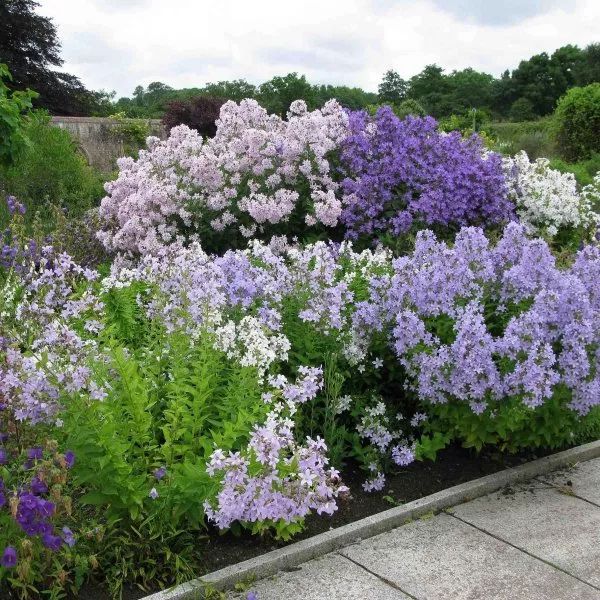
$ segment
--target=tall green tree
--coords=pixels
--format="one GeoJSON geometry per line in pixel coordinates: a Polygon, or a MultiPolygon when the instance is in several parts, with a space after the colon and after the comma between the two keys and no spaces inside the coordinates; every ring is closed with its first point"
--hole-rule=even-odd
{"type": "Polygon", "coordinates": [[[435,117],[441,117],[446,116],[452,113],[452,99],[451,97],[453,89],[451,79],[445,75],[442,68],[435,64],[431,64],[426,66],[421,72],[411,78],[409,87],[408,96],[413,99],[417,100],[425,109],[428,113],[435,117]]]}
{"type": "Polygon", "coordinates": [[[388,103],[394,105],[399,105],[402,101],[406,99],[409,86],[407,81],[405,81],[395,70],[388,70],[384,75],[382,80],[378,87],[378,101],[381,103],[388,103]]]}
{"type": "Polygon", "coordinates": [[[299,76],[296,72],[281,76],[277,76],[259,86],[257,95],[260,102],[270,113],[274,113],[284,117],[293,101],[299,99],[305,100],[310,110],[316,108],[316,95],[315,90],[311,84],[307,81],[304,75],[299,76]]]}
{"type": "Polygon", "coordinates": [[[450,83],[452,99],[452,113],[462,113],[470,108],[482,109],[491,107],[493,76],[489,74],[477,71],[471,68],[467,68],[459,71],[453,71],[448,78],[450,83]]]}
{"type": "Polygon", "coordinates": [[[577,64],[575,73],[576,85],[583,86],[593,83],[600,82],[600,43],[594,43],[587,46],[582,53],[582,60],[577,64]]]}
{"type": "Polygon", "coordinates": [[[364,109],[369,105],[377,101],[377,94],[366,92],[360,88],[343,86],[325,85],[315,86],[315,92],[317,105],[321,106],[331,99],[335,99],[343,106],[349,109],[354,110],[364,109]]]}
{"type": "Polygon", "coordinates": [[[238,80],[224,81],[220,81],[216,83],[207,83],[202,90],[202,92],[209,96],[224,98],[238,102],[247,98],[253,98],[256,96],[257,90],[256,86],[243,79],[236,79],[238,80]]]}
{"type": "Polygon", "coordinates": [[[95,107],[95,98],[74,75],[57,71],[53,68],[62,66],[63,61],[60,55],[60,44],[57,38],[56,29],[51,20],[34,12],[39,4],[33,0],[0,0],[0,59],[7,64],[13,78],[9,86],[13,89],[31,88],[37,91],[39,95],[34,105],[45,108],[54,114],[71,115],[89,114],[95,107]]]}

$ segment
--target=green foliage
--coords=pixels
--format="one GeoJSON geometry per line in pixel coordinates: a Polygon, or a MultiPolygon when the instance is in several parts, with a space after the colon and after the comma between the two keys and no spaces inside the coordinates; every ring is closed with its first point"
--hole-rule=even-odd
{"type": "MultiPolygon", "coordinates": [[[[64,411],[64,443],[78,456],[72,475],[78,487],[86,491],[78,500],[89,510],[89,517],[105,523],[108,540],[101,560],[115,586],[119,587],[123,581],[168,582],[190,573],[198,564],[197,547],[192,540],[204,526],[203,502],[216,494],[219,483],[206,474],[205,464],[216,447],[237,451],[246,445],[254,424],[264,419],[267,408],[261,397],[262,390],[255,369],[237,365],[213,347],[213,340],[206,334],[194,343],[184,333],[167,333],[147,320],[140,310],[138,299],[146,296],[149,291],[139,284],[106,292],[102,298],[106,312],[106,329],[100,341],[108,351],[106,363],[90,365],[99,380],[108,382],[108,396],[101,402],[77,395],[70,400],[64,411]],[[166,478],[160,482],[152,474],[157,467],[166,467],[166,478]],[[160,564],[170,556],[179,554],[178,564],[170,563],[166,571],[160,564]],[[159,491],[156,500],[148,495],[153,487],[159,491]]],[[[284,528],[283,534],[290,535],[294,532],[284,528]]]]}
{"type": "Polygon", "coordinates": [[[396,106],[392,107],[395,114],[400,118],[404,118],[409,115],[420,116],[425,116],[426,114],[425,110],[421,104],[417,101],[413,99],[406,99],[396,106]]]}
{"type": "Polygon", "coordinates": [[[443,73],[443,69],[437,65],[433,64],[425,67],[422,72],[414,76],[410,80],[410,85],[408,93],[408,97],[418,101],[425,109],[427,113],[435,117],[439,117],[451,114],[453,110],[451,95],[452,95],[452,84],[448,77],[443,73]]]}
{"type": "Polygon", "coordinates": [[[385,73],[381,83],[378,85],[378,99],[380,103],[394,105],[399,104],[406,99],[408,88],[408,84],[405,80],[401,78],[399,74],[392,70],[390,70],[385,73]]]}
{"type": "Polygon", "coordinates": [[[238,102],[247,98],[255,98],[257,91],[256,86],[242,79],[227,81],[222,81],[215,83],[207,83],[202,90],[205,95],[215,97],[224,98],[238,102]]]}
{"type": "Polygon", "coordinates": [[[495,446],[503,451],[514,452],[528,449],[543,448],[558,449],[572,442],[573,431],[595,431],[598,427],[598,417],[591,414],[581,419],[566,406],[571,399],[570,391],[565,386],[558,386],[552,398],[539,407],[531,408],[525,405],[520,397],[505,398],[500,401],[490,401],[485,411],[479,415],[475,414],[468,405],[462,402],[453,402],[428,406],[429,418],[425,425],[425,434],[419,441],[417,448],[418,458],[435,458],[435,454],[452,440],[459,440],[464,447],[479,451],[486,445],[495,446]]]}
{"type": "Polygon", "coordinates": [[[316,100],[317,106],[321,106],[331,99],[335,99],[343,106],[352,110],[358,110],[363,109],[369,104],[374,102],[378,99],[376,94],[364,91],[360,88],[343,86],[325,85],[315,86],[316,100]]]}
{"type": "Polygon", "coordinates": [[[285,117],[291,103],[296,100],[301,99],[306,101],[307,105],[311,110],[316,108],[316,96],[314,88],[306,79],[304,75],[299,76],[297,73],[290,73],[284,76],[277,76],[259,86],[257,94],[257,98],[262,106],[269,112],[285,117]]]}
{"type": "Polygon", "coordinates": [[[527,98],[522,97],[516,100],[511,106],[509,114],[510,121],[530,121],[536,118],[532,102],[527,98]]]}
{"type": "Polygon", "coordinates": [[[491,87],[494,80],[493,76],[483,72],[479,72],[471,68],[467,68],[459,71],[453,71],[448,77],[449,82],[452,89],[451,96],[452,108],[452,112],[459,113],[463,113],[473,109],[488,109],[491,105],[491,87]]]}
{"type": "MultiPolygon", "coordinates": [[[[205,465],[216,446],[237,451],[246,445],[254,424],[264,419],[267,407],[262,400],[256,370],[236,365],[214,348],[211,338],[205,337],[192,344],[184,333],[169,334],[148,323],[139,311],[137,298],[146,295],[142,286],[113,290],[103,298],[107,314],[107,331],[100,340],[109,351],[107,363],[90,365],[100,379],[109,382],[107,397],[101,402],[81,396],[74,396],[64,411],[64,443],[76,453],[77,461],[72,474],[77,487],[86,491],[77,501],[86,508],[87,520],[101,523],[105,533],[101,543],[95,545],[102,570],[111,584],[113,594],[118,594],[124,582],[164,586],[190,578],[203,560],[197,542],[204,525],[203,501],[217,493],[219,483],[206,474],[205,465]],[[153,474],[157,467],[166,467],[166,479],[158,481],[153,474]],[[148,494],[153,487],[159,491],[155,500],[148,494]]],[[[284,538],[295,532],[279,524],[284,538]]]]}
{"type": "Polygon", "coordinates": [[[552,137],[549,119],[540,119],[535,121],[512,123],[514,122],[504,122],[488,123],[485,128],[487,132],[497,140],[494,150],[513,155],[524,149],[531,160],[541,157],[553,157],[556,153],[554,142],[552,137]]]}
{"type": "Polygon", "coordinates": [[[38,95],[30,90],[11,92],[3,80],[7,78],[10,82],[12,77],[6,65],[0,62],[0,165],[8,166],[14,163],[18,156],[29,143],[25,130],[25,119],[32,106],[32,99],[38,95]]]}
{"type": "Polygon", "coordinates": [[[439,120],[439,126],[440,130],[448,132],[453,131],[459,131],[463,134],[468,136],[476,132],[480,132],[488,130],[486,126],[490,119],[490,115],[484,110],[471,109],[460,114],[453,114],[446,118],[439,120]]]}
{"type": "Polygon", "coordinates": [[[600,137],[598,133],[600,129],[600,83],[596,83],[583,87],[571,88],[559,102],[554,116],[553,129],[560,154],[565,159],[571,162],[587,159],[594,153],[600,152],[600,137]]]}
{"type": "Polygon", "coordinates": [[[580,187],[592,184],[594,177],[600,170],[600,153],[595,153],[587,160],[585,160],[574,163],[569,163],[559,158],[552,159],[550,162],[550,167],[561,172],[568,172],[573,173],[580,187]]]}
{"type": "Polygon", "coordinates": [[[143,119],[135,119],[127,118],[124,112],[121,112],[109,115],[109,118],[117,122],[116,126],[111,130],[111,134],[124,144],[124,155],[136,155],[138,151],[146,145],[146,139],[150,134],[150,128],[148,122],[143,119]]]}
{"type": "Polygon", "coordinates": [[[59,128],[50,125],[48,117],[44,113],[35,112],[25,125],[23,132],[31,143],[21,152],[12,165],[0,169],[0,187],[7,193],[14,195],[27,206],[27,218],[32,218],[36,211],[40,211],[42,218],[50,224],[52,217],[52,205],[60,206],[73,216],[79,216],[96,204],[103,195],[102,181],[100,177],[87,163],[83,156],[79,154],[69,133],[59,128]]]}

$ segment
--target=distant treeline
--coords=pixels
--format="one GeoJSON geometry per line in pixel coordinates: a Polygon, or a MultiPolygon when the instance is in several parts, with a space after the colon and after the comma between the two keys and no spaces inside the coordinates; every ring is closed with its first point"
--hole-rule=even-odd
{"type": "Polygon", "coordinates": [[[439,118],[455,114],[462,114],[474,108],[488,113],[491,118],[517,121],[532,120],[549,114],[553,111],[557,101],[569,88],[600,81],[600,42],[582,49],[574,45],[563,46],[550,54],[544,52],[522,61],[514,71],[507,70],[498,78],[471,68],[446,73],[443,68],[435,64],[426,66],[421,72],[405,80],[394,69],[385,73],[376,93],[364,91],[360,88],[337,85],[313,85],[302,75],[295,73],[276,77],[258,86],[241,79],[207,84],[203,87],[175,89],[161,82],[154,82],[145,87],[137,85],[131,97],[123,97],[114,102],[114,96],[105,94],[98,108],[100,112],[122,112],[131,117],[161,118],[168,103],[175,100],[186,100],[198,96],[212,96],[238,101],[244,98],[256,98],[268,111],[283,115],[293,100],[303,98],[310,108],[317,108],[331,98],[335,98],[348,108],[359,109],[382,103],[400,104],[407,100],[417,101],[425,112],[439,118]]]}
{"type": "Polygon", "coordinates": [[[162,118],[169,104],[174,101],[184,102],[194,97],[205,96],[239,101],[244,98],[255,98],[270,112],[284,115],[293,99],[305,99],[310,109],[317,108],[333,97],[350,109],[371,108],[381,103],[393,104],[398,108],[397,113],[427,113],[439,118],[467,113],[477,108],[480,117],[518,121],[531,120],[550,114],[561,96],[570,88],[600,81],[600,43],[594,43],[582,49],[574,45],[563,46],[550,54],[544,52],[522,61],[512,72],[507,70],[498,78],[471,68],[445,73],[443,68],[434,64],[426,66],[421,72],[405,80],[394,69],[385,73],[376,93],[341,85],[315,85],[296,73],[275,77],[257,86],[242,79],[207,84],[202,87],[175,89],[162,82],[154,82],[145,87],[137,85],[132,96],[115,99],[115,92],[87,90],[77,77],[58,69],[63,63],[60,53],[61,47],[53,21],[37,13],[39,3],[35,0],[0,0],[0,63],[6,63],[13,77],[7,84],[10,88],[20,90],[28,87],[38,92],[34,105],[48,110],[51,114],[104,116],[121,113],[129,117],[162,118]]]}

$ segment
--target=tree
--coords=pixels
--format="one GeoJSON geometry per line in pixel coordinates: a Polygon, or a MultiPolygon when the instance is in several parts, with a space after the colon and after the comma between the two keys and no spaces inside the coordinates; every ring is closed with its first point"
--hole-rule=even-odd
{"type": "Polygon", "coordinates": [[[547,53],[544,52],[533,56],[528,60],[521,61],[517,69],[513,71],[512,76],[518,97],[526,98],[531,102],[536,115],[542,116],[550,113],[553,111],[556,100],[552,90],[552,75],[551,60],[547,53]]]}
{"type": "Polygon", "coordinates": [[[395,70],[388,70],[384,75],[382,81],[378,87],[378,99],[380,103],[399,104],[406,99],[408,88],[408,84],[395,70]]]}
{"type": "Polygon", "coordinates": [[[237,102],[247,98],[255,98],[257,91],[256,86],[243,79],[236,79],[238,80],[222,81],[215,83],[207,83],[203,89],[203,91],[206,95],[223,98],[237,102]]]}
{"type": "Polygon", "coordinates": [[[518,97],[515,83],[512,78],[509,70],[505,70],[499,79],[496,79],[492,82],[490,90],[491,98],[491,108],[502,117],[507,117],[509,109],[518,97]]]}
{"type": "Polygon", "coordinates": [[[40,5],[34,0],[1,0],[0,5],[0,56],[12,73],[13,79],[9,86],[13,89],[33,88],[40,94],[34,104],[56,114],[70,115],[87,114],[94,105],[95,98],[81,83],[78,78],[72,75],[52,70],[52,68],[62,66],[63,62],[60,56],[60,44],[57,39],[56,29],[51,20],[35,13],[35,9],[40,5]]]}
{"type": "Polygon", "coordinates": [[[511,121],[518,122],[534,120],[536,117],[533,106],[530,100],[526,98],[518,98],[512,105],[510,109],[509,117],[511,121]]]}
{"type": "Polygon", "coordinates": [[[409,97],[418,101],[424,107],[428,114],[438,117],[446,116],[452,113],[452,102],[451,98],[452,86],[450,78],[443,73],[443,69],[437,65],[433,64],[425,67],[421,72],[410,79],[410,84],[408,94],[409,97]]]}
{"type": "Polygon", "coordinates": [[[452,111],[455,113],[460,113],[473,108],[481,109],[491,107],[493,75],[477,71],[471,68],[467,68],[460,71],[455,71],[448,77],[450,86],[452,90],[452,111]]]}
{"type": "Polygon", "coordinates": [[[575,72],[576,85],[583,86],[600,81],[600,43],[595,43],[587,46],[582,53],[582,60],[576,65],[575,72]]]}
{"type": "Polygon", "coordinates": [[[292,102],[298,99],[305,100],[310,110],[316,108],[316,96],[314,88],[306,79],[304,75],[300,76],[294,72],[284,76],[277,76],[259,86],[258,93],[258,99],[261,104],[268,112],[277,114],[282,117],[285,117],[292,102]]]}
{"type": "Polygon", "coordinates": [[[368,105],[377,101],[377,94],[366,92],[360,88],[353,88],[345,86],[321,85],[316,87],[316,101],[318,106],[321,106],[331,99],[336,99],[343,107],[353,110],[365,109],[368,105]]]}
{"type": "Polygon", "coordinates": [[[579,70],[579,66],[584,60],[584,53],[579,47],[572,45],[567,45],[556,50],[551,56],[550,61],[551,65],[552,93],[554,100],[554,104],[570,88],[576,85],[576,74],[579,70]]]}

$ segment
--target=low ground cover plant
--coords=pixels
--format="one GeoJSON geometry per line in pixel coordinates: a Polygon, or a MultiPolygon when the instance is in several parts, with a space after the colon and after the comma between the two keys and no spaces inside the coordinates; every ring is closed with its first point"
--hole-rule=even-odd
{"type": "Polygon", "coordinates": [[[109,254],[95,253],[82,236],[78,247],[64,226],[51,237],[26,226],[28,213],[18,198],[9,197],[10,226],[1,235],[0,267],[0,585],[23,597],[75,593],[86,580],[100,580],[118,597],[125,583],[157,588],[193,577],[202,567],[201,538],[225,531],[289,539],[302,530],[309,515],[330,515],[351,498],[342,473],[349,464],[360,466],[364,491],[384,490],[387,476],[418,460],[429,460],[449,444],[512,451],[562,447],[600,433],[600,250],[596,236],[600,178],[579,189],[574,179],[522,154],[507,159],[486,150],[478,138],[440,132],[432,119],[412,116],[401,119],[384,107],[373,114],[348,112],[334,102],[310,113],[302,102],[293,103],[287,120],[268,114],[253,101],[224,104],[214,138],[207,140],[185,127],[175,127],[165,142],[152,140],[137,160],[123,158],[96,220],[88,221],[109,254]]]}

